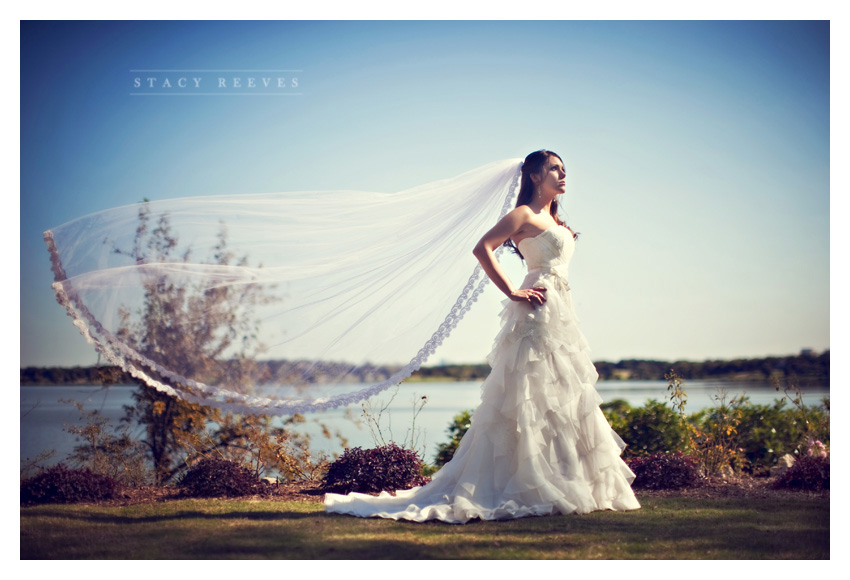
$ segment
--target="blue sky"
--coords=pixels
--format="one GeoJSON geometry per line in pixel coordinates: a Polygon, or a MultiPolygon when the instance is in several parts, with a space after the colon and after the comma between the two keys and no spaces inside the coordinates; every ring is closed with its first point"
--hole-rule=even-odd
{"type": "MultiPolygon", "coordinates": [[[[336,188],[393,191],[454,175],[498,159],[521,157],[544,146],[561,154],[569,175],[565,206],[569,224],[582,233],[571,269],[571,284],[584,329],[597,360],[731,358],[795,353],[806,347],[820,351],[830,347],[830,23],[801,21],[306,22],[28,22],[21,26],[21,366],[92,364],[97,358],[54,300],[43,231],[85,214],[150,198],[336,188]],[[248,70],[297,68],[297,96],[131,96],[136,69],[248,70]]],[[[496,333],[500,293],[491,285],[488,293],[430,362],[482,362],[496,333]]],[[[515,282],[522,278],[520,264],[507,264],[515,282]]]]}

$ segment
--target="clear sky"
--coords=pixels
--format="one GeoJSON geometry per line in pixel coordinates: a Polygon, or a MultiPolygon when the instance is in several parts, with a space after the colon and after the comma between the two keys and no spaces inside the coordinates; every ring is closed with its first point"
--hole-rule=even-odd
{"type": "MultiPolygon", "coordinates": [[[[21,24],[21,308],[20,365],[91,365],[97,358],[55,301],[42,231],[88,213],[149,198],[341,188],[391,192],[546,147],[560,153],[569,175],[564,203],[569,224],[581,235],[569,275],[579,313],[595,359],[649,358],[695,360],[789,354],[830,348],[830,23],[809,21],[298,22],[26,22],[21,24]],[[293,96],[134,95],[133,78],[153,76],[174,84],[182,74],[130,72],[148,70],[298,70],[280,75],[299,78],[293,96]]],[[[491,284],[485,297],[430,362],[483,362],[496,333],[500,294],[491,284]]],[[[519,261],[508,260],[514,281],[520,280],[519,261]]]]}

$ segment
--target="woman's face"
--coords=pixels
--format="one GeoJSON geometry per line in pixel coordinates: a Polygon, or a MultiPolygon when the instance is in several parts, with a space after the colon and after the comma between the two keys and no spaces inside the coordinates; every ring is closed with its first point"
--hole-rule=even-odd
{"type": "Polygon", "coordinates": [[[562,161],[557,156],[550,156],[544,166],[539,184],[543,192],[554,192],[554,196],[566,192],[565,175],[566,175],[562,161]]]}

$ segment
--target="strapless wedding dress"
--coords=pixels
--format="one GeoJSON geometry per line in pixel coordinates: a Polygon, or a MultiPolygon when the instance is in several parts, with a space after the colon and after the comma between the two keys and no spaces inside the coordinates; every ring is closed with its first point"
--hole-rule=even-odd
{"type": "Polygon", "coordinates": [[[575,248],[572,232],[562,226],[553,226],[535,237],[523,239],[519,245],[529,270],[520,288],[547,287],[545,304],[532,309],[528,303],[503,300],[502,325],[487,360],[493,369],[482,385],[481,401],[452,460],[441,468],[426,486],[373,496],[359,493],[327,494],[324,501],[326,512],[416,521],[437,520],[462,524],[476,518],[491,520],[558,514],[581,514],[599,510],[629,510],[641,508],[630,486],[636,476],[620,457],[626,443],[612,430],[599,406],[602,401],[594,386],[599,377],[591,360],[587,343],[578,326],[567,281],[568,264],[575,248]]]}

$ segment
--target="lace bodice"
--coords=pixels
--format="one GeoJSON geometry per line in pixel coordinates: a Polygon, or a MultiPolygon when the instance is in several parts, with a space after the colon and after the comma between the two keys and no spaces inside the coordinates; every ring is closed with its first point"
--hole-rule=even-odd
{"type": "Polygon", "coordinates": [[[537,271],[550,271],[565,279],[567,278],[568,267],[575,248],[575,243],[571,231],[565,227],[557,225],[551,227],[534,237],[525,238],[519,242],[518,246],[525,259],[529,273],[537,271]]]}

